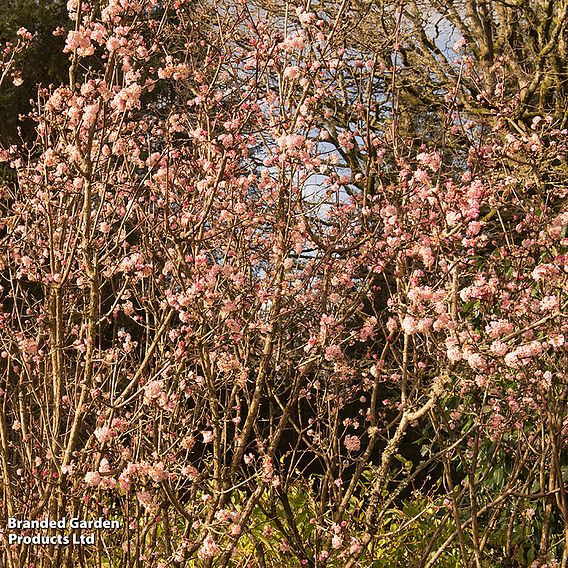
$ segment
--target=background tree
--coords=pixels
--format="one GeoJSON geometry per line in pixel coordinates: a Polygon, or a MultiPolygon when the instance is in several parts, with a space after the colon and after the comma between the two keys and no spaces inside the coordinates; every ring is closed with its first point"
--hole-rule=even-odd
{"type": "Polygon", "coordinates": [[[58,85],[67,79],[68,70],[67,66],[68,58],[63,52],[64,36],[52,34],[59,27],[68,27],[70,23],[64,1],[57,0],[6,0],[0,7],[0,42],[14,41],[17,37],[16,32],[23,26],[33,35],[33,42],[18,60],[19,74],[19,86],[5,84],[0,95],[0,139],[4,145],[19,141],[18,128],[23,129],[22,134],[27,141],[33,134],[33,125],[28,121],[21,121],[21,117],[26,116],[31,110],[30,100],[35,101],[37,97],[37,85],[47,87],[51,84],[58,85]]]}

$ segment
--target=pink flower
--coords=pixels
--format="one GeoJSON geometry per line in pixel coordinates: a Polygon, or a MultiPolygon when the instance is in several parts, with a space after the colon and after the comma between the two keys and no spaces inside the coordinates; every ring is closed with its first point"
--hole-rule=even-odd
{"type": "Polygon", "coordinates": [[[74,472],[75,468],[75,464],[73,461],[71,464],[65,465],[61,467],[62,474],[67,475],[72,475],[74,472]]]}
{"type": "Polygon", "coordinates": [[[354,140],[353,134],[349,131],[344,131],[338,134],[338,140],[339,144],[347,151],[354,149],[354,144],[353,140],[354,140]]]}
{"type": "Polygon", "coordinates": [[[100,473],[98,472],[88,472],[85,476],[84,480],[86,484],[92,487],[98,487],[101,483],[102,479],[100,473]]]}
{"type": "Polygon", "coordinates": [[[431,182],[430,178],[425,170],[419,168],[415,171],[413,175],[413,179],[418,182],[424,184],[429,185],[431,182]]]}
{"type": "Polygon", "coordinates": [[[472,353],[467,356],[467,361],[469,365],[472,369],[481,371],[485,369],[486,363],[482,356],[476,353],[472,353]]]}
{"type": "Polygon", "coordinates": [[[365,322],[359,333],[359,337],[361,341],[365,341],[370,338],[374,339],[376,331],[377,320],[376,317],[369,317],[365,322]]]}
{"type": "Polygon", "coordinates": [[[142,87],[135,82],[127,87],[123,88],[116,94],[111,102],[111,107],[116,110],[121,112],[126,110],[130,110],[134,108],[140,108],[140,98],[142,91],[142,87]]]}
{"type": "Polygon", "coordinates": [[[158,403],[167,397],[166,396],[163,390],[163,380],[155,380],[150,382],[144,386],[144,403],[149,404],[154,401],[158,401],[158,403]]]}
{"type": "Polygon", "coordinates": [[[502,357],[503,356],[508,352],[508,348],[506,344],[498,340],[495,340],[490,346],[490,348],[491,352],[498,356],[502,357]]]}
{"type": "Polygon", "coordinates": [[[150,467],[148,474],[153,481],[157,483],[167,480],[169,476],[168,472],[166,471],[163,462],[160,462],[150,467]]]}
{"type": "Polygon", "coordinates": [[[434,318],[423,318],[419,320],[418,320],[416,324],[416,330],[421,333],[425,333],[426,332],[432,327],[433,319],[434,318]]]}
{"type": "Polygon", "coordinates": [[[201,433],[203,437],[203,443],[210,443],[213,441],[214,437],[213,432],[208,430],[206,431],[202,431],[201,433]]]}
{"type": "Polygon", "coordinates": [[[455,362],[461,360],[463,356],[458,343],[457,339],[449,336],[446,340],[447,356],[450,361],[455,362]]]}
{"type": "Polygon", "coordinates": [[[331,545],[332,544],[333,549],[340,549],[343,543],[343,538],[340,534],[335,534],[332,539],[331,545]]]}
{"type": "Polygon", "coordinates": [[[397,318],[393,317],[391,317],[387,320],[387,324],[386,324],[388,331],[392,333],[393,332],[398,328],[398,322],[397,318]]]}
{"type": "Polygon", "coordinates": [[[112,428],[117,431],[120,432],[124,432],[128,427],[129,423],[128,421],[121,418],[114,418],[112,422],[112,428]]]}
{"type": "Polygon", "coordinates": [[[199,548],[198,557],[203,560],[209,558],[211,558],[219,554],[219,548],[216,544],[212,536],[211,535],[207,535],[204,540],[200,549],[199,548]]]}
{"type": "Polygon", "coordinates": [[[425,152],[418,154],[417,159],[420,164],[424,165],[433,171],[438,171],[441,165],[441,158],[439,153],[435,152],[428,153],[425,152]]]}
{"type": "Polygon", "coordinates": [[[493,340],[500,336],[508,334],[513,330],[513,325],[506,320],[501,319],[492,321],[486,326],[485,331],[493,340]]]}
{"type": "Polygon", "coordinates": [[[25,28],[24,27],[20,27],[17,32],[17,35],[23,39],[25,41],[30,41],[33,37],[31,33],[25,28]]]}
{"type": "Polygon", "coordinates": [[[288,52],[295,49],[302,50],[304,46],[304,39],[299,35],[295,35],[287,38],[280,44],[283,50],[288,52]]]}
{"type": "Polygon", "coordinates": [[[344,445],[348,451],[353,452],[359,451],[360,449],[360,440],[358,436],[352,435],[347,435],[344,440],[344,445]]]}
{"type": "Polygon", "coordinates": [[[353,537],[351,540],[349,550],[350,554],[355,554],[361,550],[362,549],[362,545],[361,544],[357,538],[353,537]]]}
{"type": "Polygon", "coordinates": [[[455,42],[453,46],[453,50],[457,53],[461,52],[462,49],[467,45],[467,41],[463,38],[461,38],[455,42]]]}
{"type": "Polygon", "coordinates": [[[546,296],[541,300],[540,305],[540,310],[544,312],[545,311],[553,311],[557,310],[559,305],[557,297],[553,296],[546,296]]]}
{"type": "Polygon", "coordinates": [[[328,347],[327,346],[324,357],[326,361],[332,361],[340,359],[342,356],[342,352],[341,348],[337,345],[332,345],[328,347]]]}
{"type": "Polygon", "coordinates": [[[181,473],[182,475],[187,477],[191,480],[195,480],[198,476],[198,472],[196,468],[190,465],[186,466],[181,469],[181,473]]]}
{"type": "Polygon", "coordinates": [[[189,436],[184,436],[184,437],[181,442],[181,446],[185,449],[190,450],[192,449],[195,443],[195,439],[193,435],[187,435],[189,436]]]}
{"type": "Polygon", "coordinates": [[[411,335],[417,332],[418,331],[417,326],[417,322],[415,318],[411,316],[406,316],[403,320],[401,324],[402,329],[406,334],[411,335]]]}
{"type": "Polygon", "coordinates": [[[107,234],[111,232],[111,226],[109,223],[105,222],[101,222],[99,225],[99,231],[103,233],[103,234],[107,234]]]}
{"type": "Polygon", "coordinates": [[[281,136],[278,140],[278,144],[281,149],[286,149],[290,150],[302,148],[305,142],[305,137],[297,134],[287,135],[281,136]]]}
{"type": "Polygon", "coordinates": [[[300,74],[300,68],[296,66],[290,66],[286,67],[283,74],[284,78],[288,79],[292,79],[297,78],[300,74]]]}
{"type": "Polygon", "coordinates": [[[116,432],[111,428],[107,426],[103,426],[98,428],[94,431],[95,436],[100,443],[104,443],[110,440],[116,436],[116,432]]]}
{"type": "Polygon", "coordinates": [[[102,458],[99,467],[99,472],[102,473],[106,473],[110,472],[110,464],[107,458],[102,458]]]}
{"type": "Polygon", "coordinates": [[[303,26],[307,26],[311,24],[315,21],[316,17],[316,14],[312,12],[300,12],[298,15],[299,20],[302,25],[303,26]]]}
{"type": "Polygon", "coordinates": [[[118,479],[118,483],[121,489],[126,492],[130,491],[131,485],[131,478],[129,474],[128,475],[127,470],[124,470],[120,475],[118,479]]]}
{"type": "Polygon", "coordinates": [[[556,276],[559,272],[557,267],[554,265],[549,263],[545,263],[537,266],[532,272],[532,276],[534,280],[539,281],[543,280],[552,276],[556,276]]]}
{"type": "Polygon", "coordinates": [[[505,357],[505,364],[511,367],[517,367],[518,365],[518,358],[516,352],[512,352],[508,353],[505,357]]]}
{"type": "Polygon", "coordinates": [[[155,502],[150,493],[146,491],[139,491],[137,494],[137,499],[149,513],[154,513],[158,511],[158,506],[155,502]]]}
{"type": "Polygon", "coordinates": [[[63,53],[76,51],[78,55],[84,57],[93,55],[94,51],[94,48],[86,31],[82,30],[77,31],[71,30],[68,34],[66,44],[63,53]]]}

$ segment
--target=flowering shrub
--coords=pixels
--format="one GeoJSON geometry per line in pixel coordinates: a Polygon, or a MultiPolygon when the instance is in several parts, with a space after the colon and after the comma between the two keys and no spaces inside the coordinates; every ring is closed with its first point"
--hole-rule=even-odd
{"type": "Polygon", "coordinates": [[[18,56],[29,46],[33,36],[27,29],[21,27],[17,32],[17,36],[16,45],[11,42],[6,42],[2,47],[2,51],[0,57],[0,89],[7,78],[10,78],[14,86],[18,87],[22,85],[23,81],[21,76],[21,72],[18,68],[18,56]]]}
{"type": "Polygon", "coordinates": [[[74,26],[67,34],[70,84],[38,89],[35,144],[1,150],[16,179],[1,186],[0,323],[3,416],[0,425],[4,513],[23,518],[106,517],[120,520],[120,531],[97,533],[97,547],[7,545],[1,553],[6,566],[120,565],[287,565],[334,566],[393,565],[449,566],[566,560],[565,524],[568,517],[563,464],[567,439],[565,354],[566,320],[566,130],[544,115],[527,130],[507,128],[516,110],[496,96],[488,123],[472,125],[449,97],[441,117],[446,138],[442,143],[410,142],[397,130],[396,116],[370,116],[385,100],[381,85],[396,84],[396,65],[386,69],[370,55],[344,49],[335,21],[298,8],[286,22],[240,2],[220,9],[217,23],[202,27],[195,3],[182,0],[164,6],[156,0],[107,1],[101,4],[67,3],[74,26]]]}

